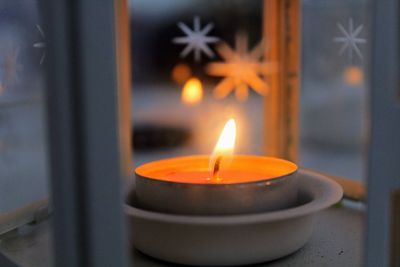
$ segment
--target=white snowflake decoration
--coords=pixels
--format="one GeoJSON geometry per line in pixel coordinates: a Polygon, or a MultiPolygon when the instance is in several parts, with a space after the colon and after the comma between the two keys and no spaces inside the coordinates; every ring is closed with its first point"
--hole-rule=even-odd
{"type": "Polygon", "coordinates": [[[363,29],[364,25],[360,24],[355,30],[354,28],[353,19],[349,18],[347,30],[341,23],[337,23],[337,27],[338,27],[342,34],[343,35],[339,37],[335,37],[333,40],[338,43],[342,43],[342,45],[339,51],[339,54],[342,55],[347,51],[349,60],[352,61],[353,59],[353,53],[355,52],[360,59],[363,59],[363,56],[360,50],[359,45],[360,44],[364,44],[367,42],[365,38],[360,38],[358,37],[361,32],[363,29]]]}
{"type": "Polygon", "coordinates": [[[46,42],[44,42],[45,38],[45,35],[43,29],[39,26],[41,25],[36,25],[37,28],[43,40],[42,42],[37,42],[33,44],[33,47],[39,49],[43,49],[42,55],[40,59],[40,66],[44,61],[46,56],[46,52],[45,50],[46,46],[46,42]]]}
{"type": "Polygon", "coordinates": [[[182,22],[178,22],[178,26],[186,36],[177,37],[172,40],[173,43],[178,44],[185,44],[186,46],[179,55],[183,58],[193,51],[195,61],[198,62],[201,60],[201,54],[203,53],[210,58],[214,57],[214,53],[208,45],[215,43],[219,41],[219,37],[209,36],[207,35],[214,27],[213,23],[209,23],[201,29],[201,24],[199,16],[195,16],[193,20],[193,29],[190,29],[187,25],[182,22]]]}
{"type": "Polygon", "coordinates": [[[215,62],[208,64],[206,70],[209,75],[213,76],[224,77],[224,78],[215,88],[213,94],[218,100],[226,97],[233,91],[235,91],[236,98],[240,101],[247,100],[249,88],[251,88],[261,95],[267,94],[269,88],[267,83],[263,80],[261,76],[265,76],[276,72],[277,68],[276,64],[272,62],[266,62],[262,60],[264,49],[262,42],[261,42],[248,52],[248,39],[246,35],[242,34],[237,34],[236,38],[235,51],[226,44],[221,44],[217,49],[218,53],[224,60],[224,62],[215,62]]]}

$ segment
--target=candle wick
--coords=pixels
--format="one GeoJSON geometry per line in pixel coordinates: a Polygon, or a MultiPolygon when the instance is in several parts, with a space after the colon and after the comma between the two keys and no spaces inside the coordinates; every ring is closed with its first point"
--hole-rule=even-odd
{"type": "Polygon", "coordinates": [[[219,175],[217,174],[219,174],[220,166],[222,158],[222,156],[218,156],[216,159],[214,166],[213,171],[212,179],[216,181],[220,181],[219,175]]]}

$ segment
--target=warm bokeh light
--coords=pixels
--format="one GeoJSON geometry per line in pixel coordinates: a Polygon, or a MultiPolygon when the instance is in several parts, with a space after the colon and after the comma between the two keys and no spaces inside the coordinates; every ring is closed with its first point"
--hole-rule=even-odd
{"type": "Polygon", "coordinates": [[[225,125],[220,136],[212,154],[210,158],[210,167],[213,174],[211,179],[218,179],[218,173],[220,165],[228,163],[231,161],[234,149],[236,136],[236,124],[234,119],[230,119],[225,125]]]}
{"type": "Polygon", "coordinates": [[[360,67],[354,66],[349,66],[344,72],[344,79],[346,82],[348,84],[352,86],[358,86],[362,84],[364,79],[363,71],[362,71],[360,67]]]}
{"type": "Polygon", "coordinates": [[[203,97],[203,89],[202,84],[200,80],[196,78],[192,78],[187,81],[183,87],[182,94],[182,102],[188,105],[193,105],[197,104],[201,102],[203,97]]]}
{"type": "Polygon", "coordinates": [[[185,83],[190,77],[192,74],[190,67],[186,64],[182,63],[175,65],[173,69],[171,74],[173,81],[181,85],[185,83]]]}
{"type": "Polygon", "coordinates": [[[207,65],[206,71],[209,75],[223,78],[216,86],[213,92],[213,96],[217,99],[222,99],[228,96],[231,92],[235,92],[235,95],[238,100],[243,102],[248,99],[249,89],[251,89],[261,95],[265,95],[268,93],[269,87],[263,77],[270,75],[278,70],[275,62],[267,62],[262,59],[264,54],[264,45],[262,41],[250,50],[248,46],[248,39],[246,35],[242,33],[238,33],[236,37],[235,49],[223,43],[217,47],[217,51],[224,61],[218,62],[212,62],[207,65]]]}

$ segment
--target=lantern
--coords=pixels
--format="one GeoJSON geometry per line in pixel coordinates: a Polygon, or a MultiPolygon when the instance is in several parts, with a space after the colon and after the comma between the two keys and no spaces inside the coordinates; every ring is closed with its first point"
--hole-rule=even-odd
{"type": "Polygon", "coordinates": [[[128,257],[137,265],[162,266],[155,258],[174,263],[194,265],[232,265],[261,263],[280,258],[275,264],[322,266],[398,266],[400,262],[400,191],[397,137],[400,133],[398,73],[398,3],[393,1],[348,0],[344,1],[286,0],[163,1],[159,0],[72,1],[62,0],[37,2],[24,0],[19,3],[1,3],[0,54],[0,178],[2,194],[0,209],[0,251],[13,262],[30,265],[50,264],[53,257],[55,266],[126,266],[128,257]],[[343,188],[344,198],[337,206],[315,213],[337,201],[343,188]],[[45,238],[53,232],[53,244],[45,238]],[[24,255],[42,254],[39,259],[24,255]],[[38,244],[30,247],[28,240],[38,244]]]}

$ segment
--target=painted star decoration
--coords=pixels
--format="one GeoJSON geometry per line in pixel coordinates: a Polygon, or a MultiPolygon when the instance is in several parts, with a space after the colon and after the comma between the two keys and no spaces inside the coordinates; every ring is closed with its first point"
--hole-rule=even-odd
{"type": "Polygon", "coordinates": [[[45,35],[43,30],[40,25],[36,25],[37,28],[41,36],[43,41],[41,42],[37,42],[33,44],[33,47],[39,49],[43,49],[42,55],[39,63],[41,66],[44,61],[46,56],[46,52],[45,50],[46,46],[46,42],[44,42],[45,38],[45,35]]]}
{"type": "Polygon", "coordinates": [[[199,16],[195,16],[193,20],[193,29],[190,28],[185,24],[179,21],[178,26],[186,36],[184,36],[173,38],[172,42],[176,44],[183,44],[187,46],[180,52],[180,57],[182,58],[186,57],[189,53],[193,51],[194,55],[194,60],[198,63],[201,59],[202,52],[210,58],[214,57],[214,53],[208,45],[218,42],[220,38],[212,36],[208,36],[208,34],[214,27],[213,23],[209,23],[201,29],[201,24],[199,16]]]}
{"type": "Polygon", "coordinates": [[[361,59],[363,59],[363,58],[362,54],[359,48],[359,44],[364,44],[367,42],[365,38],[360,38],[358,37],[361,32],[362,32],[364,26],[365,25],[361,24],[354,29],[354,25],[353,20],[352,18],[349,18],[347,30],[341,23],[337,23],[337,26],[342,34],[343,35],[339,37],[335,37],[333,40],[338,43],[342,43],[342,45],[339,51],[339,54],[342,55],[347,51],[347,54],[350,61],[354,60],[353,59],[353,53],[355,52],[357,56],[361,59]]]}
{"type": "Polygon", "coordinates": [[[217,62],[209,63],[206,68],[206,72],[211,76],[224,77],[220,83],[214,89],[213,94],[215,98],[220,99],[227,97],[234,90],[237,99],[240,101],[244,101],[248,98],[249,88],[261,95],[267,94],[269,89],[268,85],[262,77],[269,75],[277,71],[277,67],[275,63],[270,62],[266,62],[262,60],[264,49],[262,42],[261,42],[248,52],[248,37],[242,33],[236,34],[235,50],[224,43],[217,47],[218,54],[223,58],[224,62],[217,62]]]}

